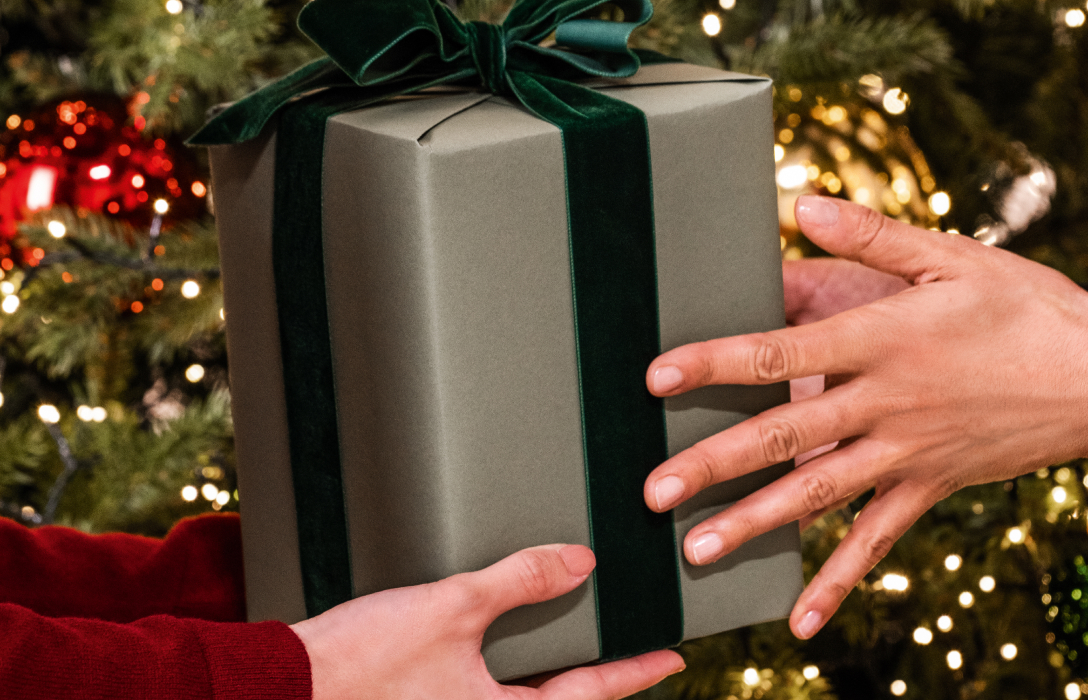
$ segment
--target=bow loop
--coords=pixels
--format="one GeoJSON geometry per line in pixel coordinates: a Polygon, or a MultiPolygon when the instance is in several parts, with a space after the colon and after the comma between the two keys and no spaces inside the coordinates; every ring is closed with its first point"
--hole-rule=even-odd
{"type": "Polygon", "coordinates": [[[477,71],[485,89],[494,94],[501,94],[507,91],[507,36],[503,27],[485,22],[472,21],[466,25],[469,37],[469,49],[477,71]]]}

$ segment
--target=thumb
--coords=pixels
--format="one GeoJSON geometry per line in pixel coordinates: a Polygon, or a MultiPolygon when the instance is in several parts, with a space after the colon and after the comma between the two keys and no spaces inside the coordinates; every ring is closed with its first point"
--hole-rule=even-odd
{"type": "Polygon", "coordinates": [[[479,604],[479,612],[487,626],[500,615],[516,607],[547,601],[572,591],[587,579],[595,566],[595,556],[589,548],[578,545],[549,545],[520,551],[483,570],[448,579],[470,589],[471,598],[479,604]]]}
{"type": "Polygon", "coordinates": [[[868,267],[895,275],[915,284],[939,278],[955,276],[963,257],[976,250],[977,246],[973,239],[917,228],[882,215],[872,209],[836,198],[804,196],[797,199],[796,217],[804,234],[818,246],[838,257],[859,262],[868,267]]]}

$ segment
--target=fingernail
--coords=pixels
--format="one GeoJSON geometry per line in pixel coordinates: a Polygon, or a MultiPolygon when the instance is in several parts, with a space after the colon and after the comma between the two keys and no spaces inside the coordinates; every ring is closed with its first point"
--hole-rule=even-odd
{"type": "Polygon", "coordinates": [[[695,564],[700,565],[708,562],[718,557],[721,553],[723,549],[723,543],[721,537],[711,532],[697,537],[692,544],[692,552],[695,564]]]}
{"type": "Polygon", "coordinates": [[[595,566],[595,559],[591,551],[587,548],[568,545],[561,548],[558,552],[570,574],[571,575],[579,578],[588,576],[593,570],[595,566]]]}
{"type": "Polygon", "coordinates": [[[679,477],[670,475],[658,480],[654,488],[654,494],[658,510],[661,511],[669,510],[679,502],[685,490],[685,486],[683,481],[679,477]]]}
{"type": "Polygon", "coordinates": [[[801,223],[819,226],[831,226],[839,221],[839,207],[833,202],[826,198],[811,196],[802,196],[798,201],[796,212],[801,223]]]}
{"type": "Polygon", "coordinates": [[[818,611],[812,610],[804,615],[798,624],[797,628],[798,636],[802,639],[810,639],[815,633],[819,631],[823,621],[822,616],[818,611]]]}
{"type": "Polygon", "coordinates": [[[683,374],[677,367],[671,366],[666,366],[656,370],[653,375],[653,387],[655,393],[660,394],[673,390],[681,384],[683,380],[683,374]]]}

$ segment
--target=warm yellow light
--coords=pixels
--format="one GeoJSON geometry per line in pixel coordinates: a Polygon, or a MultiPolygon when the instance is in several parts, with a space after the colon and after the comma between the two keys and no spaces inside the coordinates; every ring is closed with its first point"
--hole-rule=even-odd
{"type": "Polygon", "coordinates": [[[736,4],[736,0],[719,0],[720,7],[724,10],[730,10],[734,8],[736,4]]]}
{"type": "Polygon", "coordinates": [[[760,677],[757,669],[753,668],[747,668],[743,673],[743,679],[744,683],[750,686],[754,686],[759,683],[760,677]]]}
{"type": "Polygon", "coordinates": [[[870,190],[865,187],[860,187],[855,190],[852,198],[855,203],[866,205],[870,200],[871,194],[870,190]]]}
{"type": "Polygon", "coordinates": [[[4,298],[3,302],[0,303],[0,307],[6,314],[14,314],[19,307],[20,301],[17,296],[12,295],[4,298]]]}
{"type": "Polygon", "coordinates": [[[780,162],[784,158],[785,152],[784,147],[778,144],[775,144],[774,149],[774,153],[775,163],[780,162]]]}
{"type": "Polygon", "coordinates": [[[55,424],[59,422],[60,418],[59,410],[55,406],[48,404],[44,404],[39,407],[38,412],[39,418],[44,422],[50,424],[55,424]]]}
{"type": "Polygon", "coordinates": [[[217,497],[219,493],[219,489],[214,484],[208,483],[201,488],[201,492],[205,499],[209,501],[214,501],[217,497]]]}
{"type": "Polygon", "coordinates": [[[984,592],[992,592],[995,588],[996,584],[995,579],[991,576],[985,576],[980,579],[978,586],[984,592]]]}
{"type": "Polygon", "coordinates": [[[1006,660],[1011,660],[1015,659],[1018,653],[1017,647],[1011,643],[1007,643],[1000,648],[1000,655],[1006,660]]]}
{"type": "Polygon", "coordinates": [[[891,693],[895,696],[901,696],[905,694],[907,689],[907,684],[902,680],[896,680],[891,683],[890,689],[891,693]]]}
{"type": "Polygon", "coordinates": [[[921,645],[927,645],[931,643],[933,639],[933,634],[930,630],[923,627],[920,627],[915,629],[913,636],[915,642],[921,645]]]}
{"type": "Polygon", "coordinates": [[[22,121],[21,116],[13,114],[8,117],[6,121],[6,124],[8,128],[13,130],[17,128],[21,125],[22,121]]]}
{"type": "Polygon", "coordinates": [[[909,103],[909,96],[899,88],[892,88],[886,92],[883,98],[882,103],[887,112],[894,115],[902,114],[906,109],[909,103]]]}
{"type": "Polygon", "coordinates": [[[951,630],[953,626],[953,621],[951,617],[947,615],[942,615],[944,616],[939,617],[936,624],[939,630],[943,632],[947,632],[951,630]]]}
{"type": "Polygon", "coordinates": [[[974,602],[974,598],[973,594],[968,591],[963,591],[958,598],[958,600],[960,605],[965,608],[970,608],[974,602]]]}
{"type": "Polygon", "coordinates": [[[950,669],[955,670],[961,668],[963,662],[961,652],[954,650],[949,652],[946,656],[947,663],[950,669]]]}
{"type": "Polygon", "coordinates": [[[93,409],[92,420],[97,423],[101,423],[105,421],[108,415],[106,409],[103,407],[96,407],[93,409]]]}
{"type": "Polygon", "coordinates": [[[184,297],[188,299],[196,298],[200,293],[200,286],[195,280],[188,280],[181,286],[181,292],[184,297]]]}
{"type": "Polygon", "coordinates": [[[1051,497],[1054,501],[1056,503],[1060,504],[1064,503],[1067,498],[1067,492],[1062,486],[1056,486],[1051,492],[1051,497]]]}
{"type": "Polygon", "coordinates": [[[1082,696],[1081,689],[1077,683],[1070,683],[1065,686],[1064,691],[1065,698],[1068,700],[1079,700],[1082,696]]]}
{"type": "Polygon", "coordinates": [[[951,200],[949,195],[944,192],[936,192],[930,196],[928,201],[929,207],[932,213],[938,216],[944,216],[951,210],[951,200]]]}
{"type": "Polygon", "coordinates": [[[834,153],[834,156],[837,161],[842,162],[849,160],[851,153],[849,148],[845,145],[837,148],[834,153]]]}
{"type": "Polygon", "coordinates": [[[221,506],[225,506],[229,502],[231,497],[229,492],[225,490],[218,492],[216,497],[215,502],[221,506]]]}
{"type": "Polygon", "coordinates": [[[778,185],[784,189],[789,190],[797,189],[803,186],[808,180],[808,169],[803,165],[798,164],[783,167],[778,172],[776,179],[778,185]]]}
{"type": "Polygon", "coordinates": [[[819,677],[820,673],[818,667],[814,665],[808,665],[803,668],[802,673],[805,679],[809,680],[813,680],[819,677]]]}
{"type": "Polygon", "coordinates": [[[48,223],[47,228],[51,236],[58,239],[63,238],[66,234],[66,226],[60,221],[53,220],[48,223]]]}
{"type": "Polygon", "coordinates": [[[958,555],[952,554],[945,557],[944,564],[947,570],[952,571],[958,570],[962,564],[962,558],[958,555]]]}
{"type": "Polygon", "coordinates": [[[1064,19],[1067,26],[1074,28],[1080,27],[1084,25],[1086,20],[1086,15],[1084,11],[1079,9],[1071,9],[1065,13],[1064,19]]]}
{"type": "Polygon", "coordinates": [[[2,392],[0,392],[0,407],[2,407],[4,401],[2,392]]]}
{"type": "Polygon", "coordinates": [[[182,0],[167,0],[165,7],[168,13],[175,15],[180,14],[184,10],[184,6],[182,0]]]}
{"type": "Polygon", "coordinates": [[[906,591],[909,586],[909,580],[904,576],[897,574],[887,574],[882,579],[883,587],[887,590],[901,592],[906,591]]]}
{"type": "Polygon", "coordinates": [[[1007,537],[1010,542],[1014,544],[1018,544],[1024,541],[1024,533],[1019,527],[1015,527],[1011,528],[1007,531],[1007,537]]]}
{"type": "Polygon", "coordinates": [[[15,285],[9,281],[5,281],[0,283],[0,292],[6,295],[10,295],[15,293],[15,285]]]}
{"type": "Polygon", "coordinates": [[[722,29],[722,23],[720,17],[715,14],[711,13],[706,15],[705,15],[702,21],[702,28],[707,35],[713,37],[719,35],[722,29]]]}
{"type": "Polygon", "coordinates": [[[82,405],[78,407],[76,412],[79,419],[85,422],[89,422],[93,421],[94,411],[92,407],[86,405],[82,405]]]}
{"type": "Polygon", "coordinates": [[[190,502],[194,501],[198,497],[199,493],[196,487],[191,485],[188,485],[183,488],[181,492],[181,496],[185,501],[190,502]]]}
{"type": "Polygon", "coordinates": [[[219,317],[221,321],[225,321],[225,310],[226,309],[222,308],[219,311],[219,317]]]}
{"type": "Polygon", "coordinates": [[[829,108],[826,114],[826,121],[832,123],[836,123],[844,120],[848,116],[846,111],[843,107],[835,105],[829,108]]]}
{"type": "Polygon", "coordinates": [[[186,369],[185,376],[188,381],[192,383],[196,383],[202,380],[205,375],[205,370],[203,366],[199,364],[194,364],[186,369]]]}
{"type": "Polygon", "coordinates": [[[155,199],[154,206],[153,204],[155,212],[161,215],[166,214],[169,210],[169,203],[164,199],[155,199]]]}

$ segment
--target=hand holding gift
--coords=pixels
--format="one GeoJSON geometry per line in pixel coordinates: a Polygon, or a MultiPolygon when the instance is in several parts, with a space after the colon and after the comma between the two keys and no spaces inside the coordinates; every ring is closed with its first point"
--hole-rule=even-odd
{"type": "MultiPolygon", "coordinates": [[[[656,396],[673,396],[710,384],[765,384],[826,374],[827,389],[822,395],[772,409],[701,442],[660,465],[645,483],[645,500],[656,511],[667,511],[710,485],[761,469],[839,440],[838,448],[814,459],[689,531],[684,544],[686,559],[699,565],[714,562],[755,536],[789,522],[817,516],[875,488],[875,493],[842,543],[795,605],[790,624],[798,637],[809,638],[818,631],[857,582],[888,552],[895,541],[934,503],[964,486],[1015,477],[1054,463],[1088,455],[1088,295],[1061,274],[1002,250],[988,248],[968,238],[912,228],[842,200],[808,197],[798,200],[797,217],[805,234],[828,252],[904,279],[910,289],[827,318],[851,305],[850,278],[863,272],[827,261],[828,286],[793,276],[792,315],[811,325],[684,346],[663,354],[650,366],[646,382],[656,396]],[[810,296],[831,292],[822,303],[810,296]]],[[[882,277],[877,296],[895,287],[882,277]]]]}
{"type": "Polygon", "coordinates": [[[305,644],[312,668],[314,700],[364,698],[368,700],[404,700],[431,698],[604,700],[629,696],[685,668],[682,659],[673,651],[662,651],[590,668],[579,668],[550,678],[536,689],[498,685],[489,674],[480,651],[484,632],[495,618],[513,608],[549,600],[572,591],[590,576],[596,561],[588,547],[555,545],[523,550],[479,572],[462,574],[428,585],[389,590],[356,599],[292,627],[305,644]]]}

